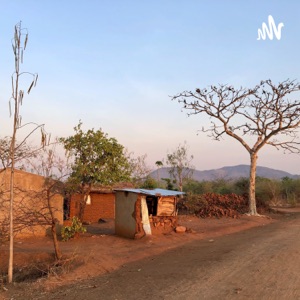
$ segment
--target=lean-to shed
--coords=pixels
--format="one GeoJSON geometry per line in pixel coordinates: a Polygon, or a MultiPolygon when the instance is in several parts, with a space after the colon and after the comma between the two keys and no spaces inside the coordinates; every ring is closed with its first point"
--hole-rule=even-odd
{"type": "Polygon", "coordinates": [[[115,233],[120,236],[131,238],[141,237],[148,234],[170,231],[177,225],[177,204],[178,196],[183,195],[183,192],[174,191],[162,189],[155,189],[151,190],[143,189],[117,189],[116,191],[115,208],[115,233]]]}

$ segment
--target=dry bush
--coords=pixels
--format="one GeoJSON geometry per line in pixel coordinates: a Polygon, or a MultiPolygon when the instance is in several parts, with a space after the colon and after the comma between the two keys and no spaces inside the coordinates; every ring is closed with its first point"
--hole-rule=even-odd
{"type": "MultiPolygon", "coordinates": [[[[42,278],[55,279],[55,280],[59,279],[61,275],[70,273],[73,270],[79,267],[84,263],[82,259],[81,260],[75,252],[70,255],[62,258],[61,260],[57,261],[53,255],[42,255],[44,256],[39,258],[42,260],[35,260],[30,263],[26,262],[23,266],[14,266],[14,282],[18,283],[25,282],[29,283],[34,282],[42,278]]],[[[0,274],[0,287],[7,283],[7,274],[0,274]]]]}

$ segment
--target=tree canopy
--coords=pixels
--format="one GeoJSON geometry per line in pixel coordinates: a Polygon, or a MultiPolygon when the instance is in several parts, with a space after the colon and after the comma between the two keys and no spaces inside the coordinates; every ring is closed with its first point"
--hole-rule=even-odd
{"type": "Polygon", "coordinates": [[[70,179],[76,184],[91,185],[95,184],[110,185],[117,182],[128,181],[130,180],[130,174],[131,170],[129,162],[124,153],[124,148],[115,138],[111,138],[105,133],[101,129],[97,130],[91,129],[84,132],[82,129],[82,122],[78,122],[80,123],[74,127],[75,134],[66,138],[59,138],[66,150],[73,158],[72,170],[71,172],[70,179]]]}

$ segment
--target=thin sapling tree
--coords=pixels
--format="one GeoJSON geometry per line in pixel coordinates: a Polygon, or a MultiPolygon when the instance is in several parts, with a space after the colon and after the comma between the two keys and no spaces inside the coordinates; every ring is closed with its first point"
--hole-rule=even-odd
{"type": "Polygon", "coordinates": [[[14,37],[12,40],[12,47],[14,55],[14,59],[15,67],[14,72],[12,75],[12,95],[9,102],[10,113],[13,118],[12,133],[9,152],[9,162],[7,163],[10,167],[9,171],[10,173],[10,197],[9,220],[9,255],[8,278],[8,282],[11,283],[13,279],[13,242],[14,232],[13,223],[14,217],[13,213],[14,207],[14,174],[16,159],[16,155],[19,149],[23,146],[25,142],[37,129],[41,129],[41,140],[43,146],[47,141],[47,137],[44,131],[44,126],[31,123],[22,124],[22,119],[20,113],[20,109],[23,103],[25,92],[25,90],[21,88],[21,77],[25,75],[31,77],[32,79],[27,89],[27,93],[29,94],[34,86],[36,86],[38,75],[36,74],[21,71],[20,67],[23,62],[23,54],[26,48],[28,40],[28,33],[27,29],[23,28],[20,21],[15,27],[14,33],[14,37]],[[18,145],[17,143],[17,134],[19,130],[28,125],[33,125],[33,128],[18,145]]]}

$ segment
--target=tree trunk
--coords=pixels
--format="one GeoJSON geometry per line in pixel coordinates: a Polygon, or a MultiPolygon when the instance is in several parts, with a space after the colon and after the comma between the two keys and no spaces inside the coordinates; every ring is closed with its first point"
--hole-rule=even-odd
{"type": "Polygon", "coordinates": [[[58,262],[62,257],[62,254],[59,247],[57,236],[56,227],[56,222],[57,224],[56,220],[54,220],[52,221],[51,230],[52,234],[53,242],[55,253],[55,257],[58,262]]]}
{"type": "Polygon", "coordinates": [[[180,192],[182,192],[183,186],[183,176],[182,172],[183,174],[183,170],[182,168],[178,168],[178,172],[177,170],[178,176],[178,185],[180,192]]]}
{"type": "MultiPolygon", "coordinates": [[[[18,103],[16,99],[15,100],[15,109],[14,118],[13,133],[11,141],[10,150],[10,158],[11,162],[10,175],[10,198],[9,221],[9,253],[8,276],[8,283],[12,283],[13,279],[13,273],[14,239],[14,197],[15,193],[14,188],[14,180],[15,162],[16,140],[18,121],[18,103]]],[[[19,74],[17,72],[16,87],[15,93],[17,94],[18,90],[18,78],[19,74]]]]}
{"type": "Polygon", "coordinates": [[[84,194],[84,195],[83,199],[80,200],[79,205],[79,212],[78,217],[81,222],[83,222],[84,215],[86,204],[88,197],[89,194],[84,194]]]}
{"type": "Polygon", "coordinates": [[[50,191],[53,186],[47,188],[47,200],[48,208],[50,213],[51,219],[51,230],[54,248],[55,253],[55,257],[57,261],[61,259],[62,255],[62,254],[59,247],[56,229],[56,225],[58,222],[58,221],[55,217],[55,216],[51,202],[51,195],[50,191]]]}
{"type": "Polygon", "coordinates": [[[85,207],[86,207],[86,203],[88,199],[89,193],[90,195],[91,187],[92,187],[91,183],[87,183],[89,184],[85,184],[82,186],[81,193],[82,194],[84,195],[84,198],[80,200],[79,207],[79,213],[78,217],[81,222],[83,222],[85,207]]]}
{"type": "Polygon", "coordinates": [[[179,187],[179,191],[182,192],[183,188],[183,186],[182,182],[180,182],[179,187]]]}
{"type": "MultiPolygon", "coordinates": [[[[10,181],[10,199],[9,220],[9,253],[8,274],[8,283],[12,283],[13,279],[13,265],[14,245],[14,226],[13,228],[14,222],[14,218],[13,214],[14,206],[14,159],[12,159],[12,164],[10,172],[11,172],[10,181]]],[[[11,147],[15,147],[14,145],[11,147]]],[[[14,156],[14,151],[13,154],[14,156]]]]}
{"type": "Polygon", "coordinates": [[[248,195],[249,199],[249,214],[252,215],[257,215],[256,202],[255,193],[255,189],[256,173],[257,159],[258,157],[256,152],[252,152],[254,153],[250,153],[250,157],[251,161],[250,168],[249,187],[249,191],[248,195]]]}

